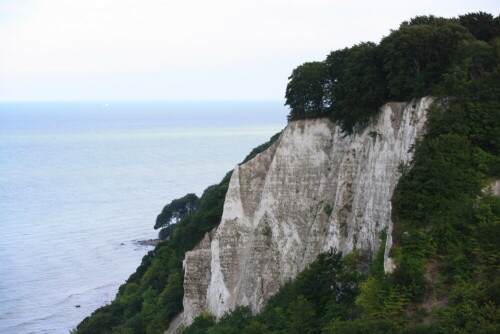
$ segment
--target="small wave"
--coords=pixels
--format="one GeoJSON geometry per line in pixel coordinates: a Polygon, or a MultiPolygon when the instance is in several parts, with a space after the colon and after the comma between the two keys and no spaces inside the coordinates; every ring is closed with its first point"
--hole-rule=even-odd
{"type": "Polygon", "coordinates": [[[34,318],[20,323],[18,326],[20,327],[25,326],[31,326],[35,324],[40,321],[50,320],[56,318],[58,315],[55,313],[53,313],[48,315],[34,318]]]}
{"type": "Polygon", "coordinates": [[[101,290],[111,290],[111,288],[116,288],[120,285],[118,284],[112,283],[94,288],[87,289],[83,291],[70,294],[70,295],[65,297],[54,305],[58,306],[70,303],[73,300],[78,298],[82,296],[86,296],[92,294],[92,295],[101,290]]]}

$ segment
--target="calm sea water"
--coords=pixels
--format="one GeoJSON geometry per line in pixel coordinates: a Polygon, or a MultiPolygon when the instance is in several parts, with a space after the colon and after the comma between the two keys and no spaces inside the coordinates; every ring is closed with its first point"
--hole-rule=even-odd
{"type": "Polygon", "coordinates": [[[67,333],[94,310],[112,300],[118,288],[138,266],[142,257],[151,248],[137,245],[136,240],[154,238],[158,232],[152,229],[156,216],[166,203],[189,192],[200,194],[208,185],[216,183],[255,147],[286,126],[286,111],[281,101],[260,102],[98,102],[64,103],[0,103],[0,333],[67,333]]]}

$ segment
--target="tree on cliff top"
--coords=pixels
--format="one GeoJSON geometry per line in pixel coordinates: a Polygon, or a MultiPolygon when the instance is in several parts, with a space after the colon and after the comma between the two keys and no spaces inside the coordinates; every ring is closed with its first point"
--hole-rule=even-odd
{"type": "Polygon", "coordinates": [[[289,78],[289,82],[286,89],[286,105],[290,106],[291,110],[289,119],[297,119],[319,117],[324,117],[326,109],[324,95],[324,87],[326,83],[326,74],[324,62],[307,62],[295,68],[289,78]]]}

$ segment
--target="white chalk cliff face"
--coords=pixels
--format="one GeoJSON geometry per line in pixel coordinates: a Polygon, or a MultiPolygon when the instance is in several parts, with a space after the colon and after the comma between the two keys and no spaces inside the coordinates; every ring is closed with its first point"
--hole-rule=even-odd
{"type": "MultiPolygon", "coordinates": [[[[424,132],[426,112],[432,100],[424,98],[410,103],[389,103],[383,106],[379,115],[365,129],[347,137],[339,128],[326,119],[303,120],[291,122],[271,147],[248,162],[235,168],[228,188],[221,224],[205,236],[195,249],[187,253],[185,258],[184,311],[176,323],[188,324],[202,311],[207,311],[219,317],[229,310],[241,305],[250,305],[254,311],[259,311],[270,297],[289,279],[293,277],[315,259],[318,254],[334,247],[345,254],[358,247],[373,255],[380,245],[379,232],[386,227],[391,231],[391,197],[400,176],[398,165],[411,159],[410,147],[424,132]]],[[[386,270],[391,270],[391,260],[386,258],[386,270]]]]}

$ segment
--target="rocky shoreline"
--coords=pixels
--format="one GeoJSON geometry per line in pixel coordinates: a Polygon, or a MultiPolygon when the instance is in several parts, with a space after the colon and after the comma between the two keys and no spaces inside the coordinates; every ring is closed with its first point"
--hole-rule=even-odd
{"type": "Polygon", "coordinates": [[[138,244],[142,246],[155,246],[162,240],[158,239],[151,239],[147,240],[140,240],[134,241],[138,244]]]}

